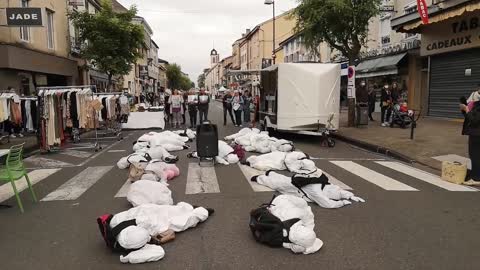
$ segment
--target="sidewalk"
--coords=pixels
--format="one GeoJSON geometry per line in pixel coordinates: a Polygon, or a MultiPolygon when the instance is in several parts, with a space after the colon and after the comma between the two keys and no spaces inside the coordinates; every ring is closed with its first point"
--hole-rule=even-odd
{"type": "Polygon", "coordinates": [[[34,151],[38,149],[37,138],[35,134],[29,134],[27,135],[26,135],[22,138],[19,137],[15,138],[11,138],[7,139],[7,138],[3,139],[0,143],[0,149],[8,149],[12,146],[20,144],[25,143],[24,148],[24,153],[28,155],[29,153],[34,151]]]}
{"type": "Polygon", "coordinates": [[[347,128],[347,112],[342,110],[340,117],[340,128],[337,137],[362,147],[408,161],[417,162],[436,169],[441,169],[441,162],[432,158],[435,157],[449,155],[456,155],[462,157],[468,157],[468,136],[461,136],[462,126],[462,122],[458,120],[454,120],[430,118],[421,118],[417,123],[414,140],[410,140],[410,128],[404,129],[398,128],[382,127],[380,121],[380,113],[374,113],[375,122],[370,122],[368,126],[357,128],[347,128]]]}

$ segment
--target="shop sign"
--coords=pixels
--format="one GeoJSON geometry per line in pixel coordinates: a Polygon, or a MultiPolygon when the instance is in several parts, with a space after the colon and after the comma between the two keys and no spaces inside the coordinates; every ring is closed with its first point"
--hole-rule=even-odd
{"type": "Polygon", "coordinates": [[[6,8],[7,26],[43,26],[42,19],[42,8],[6,8]]]}
{"type": "Polygon", "coordinates": [[[392,5],[382,5],[384,6],[380,6],[379,11],[382,12],[394,12],[394,6],[392,5]]]}
{"type": "Polygon", "coordinates": [[[80,6],[84,6],[84,0],[68,0],[68,5],[77,7],[80,6]]]}
{"type": "Polygon", "coordinates": [[[417,7],[420,17],[422,20],[423,24],[428,24],[429,22],[428,12],[428,8],[425,0],[417,0],[417,7]]]}
{"type": "Polygon", "coordinates": [[[439,23],[426,28],[422,35],[421,55],[425,56],[448,52],[462,50],[476,47],[480,47],[480,14],[475,14],[477,15],[466,16],[452,21],[448,23],[439,23]]]}

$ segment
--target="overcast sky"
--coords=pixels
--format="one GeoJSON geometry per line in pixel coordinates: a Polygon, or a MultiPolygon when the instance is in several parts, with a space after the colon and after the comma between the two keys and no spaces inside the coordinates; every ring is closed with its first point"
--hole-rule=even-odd
{"type": "MultiPolygon", "coordinates": [[[[121,4],[128,8],[134,4],[139,10],[139,15],[145,18],[154,31],[153,38],[159,47],[159,57],[168,61],[180,64],[184,72],[188,73],[192,81],[196,82],[198,76],[204,68],[208,68],[210,64],[210,53],[214,42],[221,59],[231,55],[231,44],[241,36],[247,28],[251,29],[256,25],[272,17],[272,7],[264,4],[264,0],[118,0],[121,4]]],[[[277,15],[292,8],[297,4],[296,0],[276,0],[277,15]]]]}

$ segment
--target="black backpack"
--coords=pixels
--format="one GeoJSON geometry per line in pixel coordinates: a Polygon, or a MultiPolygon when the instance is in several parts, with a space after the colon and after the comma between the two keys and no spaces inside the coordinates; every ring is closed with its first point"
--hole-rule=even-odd
{"type": "Polygon", "coordinates": [[[119,235],[122,230],[130,226],[135,226],[137,225],[135,220],[128,220],[123,222],[119,224],[114,228],[110,228],[110,222],[114,215],[108,214],[100,216],[97,220],[97,224],[98,222],[100,232],[107,246],[115,252],[126,252],[127,250],[120,246],[117,241],[116,237],[119,235]]]}
{"type": "Polygon", "coordinates": [[[255,209],[250,212],[250,221],[249,226],[252,233],[256,241],[271,247],[282,247],[284,242],[288,243],[290,242],[288,237],[289,229],[297,222],[301,220],[298,218],[291,219],[283,222],[277,217],[270,212],[268,208],[271,204],[271,203],[260,206],[259,208],[255,209]],[[283,232],[284,228],[287,232],[287,236],[283,236],[283,232]]]}

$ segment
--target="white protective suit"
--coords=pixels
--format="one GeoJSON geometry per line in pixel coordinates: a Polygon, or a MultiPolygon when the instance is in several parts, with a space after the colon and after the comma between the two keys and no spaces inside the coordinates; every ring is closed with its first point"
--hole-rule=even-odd
{"type": "Polygon", "coordinates": [[[225,137],[225,140],[234,140],[238,138],[239,137],[249,134],[249,133],[258,134],[260,133],[260,130],[255,128],[242,128],[239,132],[225,137]]]}
{"type": "Polygon", "coordinates": [[[291,243],[283,243],[283,247],[291,250],[295,253],[311,254],[316,252],[323,246],[323,242],[317,237],[314,231],[314,216],[306,201],[298,197],[287,195],[280,195],[273,200],[272,204],[269,208],[270,212],[282,221],[284,221],[295,218],[301,219],[291,227],[287,237],[291,243]]]}
{"type": "Polygon", "coordinates": [[[185,129],[187,130],[181,130],[173,131],[175,134],[180,135],[186,135],[186,137],[187,137],[191,140],[195,139],[196,137],[196,132],[190,129],[185,129]]]}
{"type": "Polygon", "coordinates": [[[250,132],[246,132],[250,129],[247,129],[244,133],[240,135],[236,134],[226,137],[228,140],[232,136],[236,137],[234,139],[236,143],[244,147],[246,151],[251,152],[256,152],[264,154],[276,151],[285,152],[289,152],[293,150],[293,142],[268,136],[268,132],[258,132],[258,129],[251,130],[250,132]]]}
{"type": "MultiPolygon", "coordinates": [[[[216,155],[216,162],[220,164],[227,165],[234,164],[239,162],[239,157],[235,154],[233,153],[234,149],[229,145],[225,142],[220,140],[218,142],[218,147],[219,153],[217,157],[216,155]]],[[[198,158],[198,156],[197,152],[192,152],[190,157],[198,158]]]]}
{"type": "Polygon", "coordinates": [[[150,132],[141,136],[136,142],[147,142],[150,147],[152,148],[156,146],[162,146],[165,150],[170,151],[180,151],[189,147],[185,143],[189,141],[189,137],[183,137],[170,131],[166,131],[158,133],[154,132],[150,132]]]}
{"type": "Polygon", "coordinates": [[[136,162],[148,162],[148,160],[145,155],[144,153],[135,153],[128,156],[121,158],[117,163],[117,167],[120,169],[125,169],[129,168],[130,164],[136,162]]]}
{"type": "MultiPolygon", "coordinates": [[[[364,200],[356,196],[351,192],[341,189],[338,185],[329,184],[325,185],[322,191],[322,184],[312,184],[302,187],[303,192],[292,184],[292,178],[273,172],[269,172],[265,175],[261,175],[253,178],[257,183],[265,186],[284,194],[286,194],[302,198],[308,202],[314,202],[324,208],[339,208],[352,203],[348,200],[359,202],[365,202],[364,200]]],[[[309,178],[301,175],[296,175],[296,177],[300,177],[309,178]]]]}
{"type": "Polygon", "coordinates": [[[118,243],[125,249],[135,249],[143,247],[142,249],[132,252],[125,257],[121,256],[120,259],[123,262],[140,263],[159,260],[165,255],[163,249],[149,247],[145,247],[152,237],[160,234],[170,229],[176,232],[180,232],[195,226],[199,223],[205,221],[209,215],[207,209],[200,207],[194,209],[192,205],[182,202],[175,205],[163,205],[147,204],[138,206],[126,211],[114,215],[110,223],[111,229],[125,221],[135,219],[137,226],[131,226],[121,231],[117,238],[118,243]]]}
{"type": "Polygon", "coordinates": [[[173,205],[173,201],[171,191],[165,184],[158,182],[151,181],[145,180],[139,180],[132,184],[127,194],[127,200],[135,207],[141,205],[147,204],[168,205],[173,205]]]}
{"type": "Polygon", "coordinates": [[[160,146],[150,147],[149,146],[141,147],[146,143],[136,143],[134,146],[134,152],[139,153],[145,153],[149,154],[152,159],[156,159],[164,161],[169,159],[174,161],[177,157],[173,155],[170,154],[164,147],[160,146]]]}
{"type": "Polygon", "coordinates": [[[284,162],[287,154],[284,152],[280,152],[276,151],[270,153],[257,156],[250,156],[246,161],[249,165],[249,166],[258,170],[264,171],[275,170],[286,170],[287,168],[284,162]]]}

